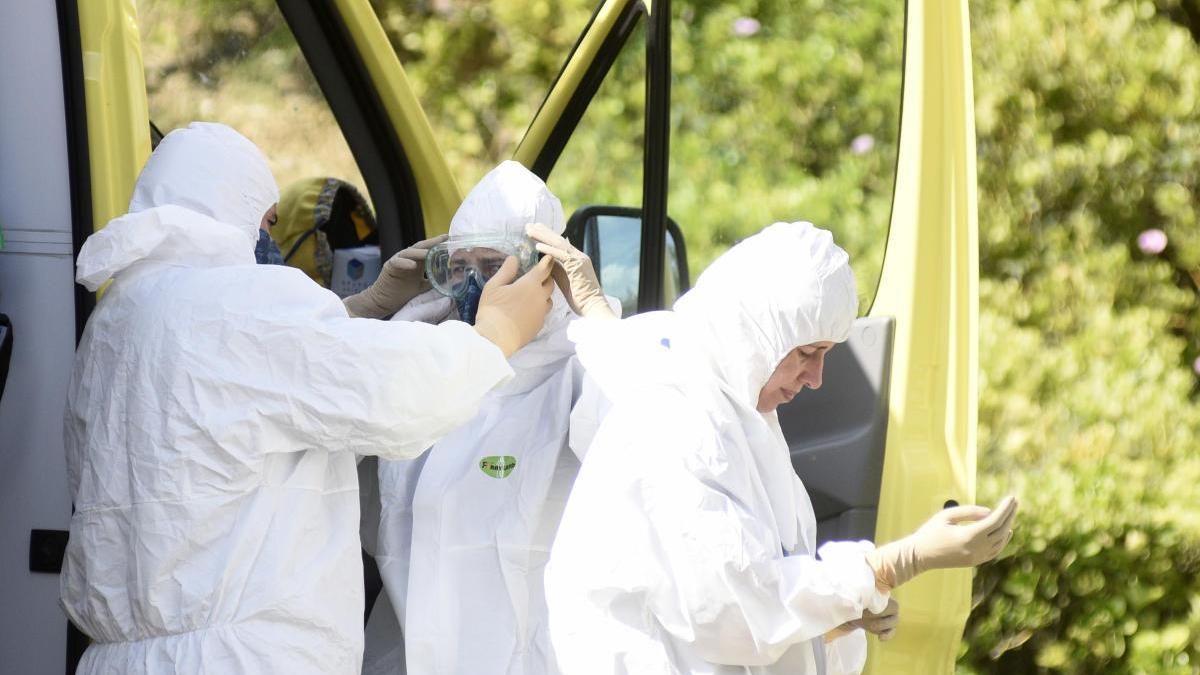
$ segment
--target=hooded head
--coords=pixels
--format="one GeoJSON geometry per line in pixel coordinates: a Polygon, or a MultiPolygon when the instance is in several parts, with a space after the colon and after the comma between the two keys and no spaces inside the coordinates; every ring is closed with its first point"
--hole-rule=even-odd
{"type": "MultiPolygon", "coordinates": [[[[451,247],[457,243],[469,248],[472,238],[502,238],[515,245],[526,239],[525,227],[533,223],[541,223],[560,235],[565,229],[565,221],[560,201],[551,192],[542,180],[515,161],[505,161],[488,173],[469,193],[453,217],[449,231],[451,247]]],[[[567,312],[566,299],[556,292],[554,299],[554,307],[547,319],[548,326],[559,316],[567,312]]],[[[482,285],[475,285],[465,298],[460,297],[456,300],[461,310],[477,302],[482,290],[482,285]]],[[[497,255],[482,256],[488,266],[498,267],[503,255],[509,252],[501,248],[497,255]]],[[[486,250],[499,245],[479,242],[477,250],[486,250]]],[[[489,274],[477,281],[482,283],[489,274]]]]}
{"type": "Polygon", "coordinates": [[[471,190],[453,217],[449,229],[451,238],[475,235],[504,235],[516,238],[524,237],[526,224],[541,223],[560,235],[565,229],[565,220],[561,203],[541,179],[517,162],[509,160],[502,163],[492,170],[471,190]]]}
{"type": "Polygon", "coordinates": [[[195,123],[167,135],[149,158],[136,183],[127,215],[115,219],[86,241],[77,260],[77,281],[92,291],[138,262],[149,261],[205,266],[253,263],[262,219],[270,207],[278,201],[278,189],[263,155],[251,141],[223,124],[195,123]]]}
{"type": "Polygon", "coordinates": [[[279,191],[265,157],[253,143],[233,129],[223,124],[196,122],[166,135],[148,160],[137,181],[128,211],[134,213],[161,206],[172,205],[182,207],[244,230],[252,243],[258,240],[261,220],[269,208],[279,200],[279,191]]]}
{"type": "Polygon", "coordinates": [[[779,363],[795,348],[819,342],[845,342],[858,311],[855,281],[846,252],[835,244],[830,233],[805,222],[777,223],[735,245],[706,269],[690,292],[681,298],[674,307],[694,355],[738,404],[755,408],[760,392],[779,363]]]}
{"type": "Polygon", "coordinates": [[[840,343],[847,339],[858,309],[855,281],[846,252],[834,244],[831,234],[806,222],[774,224],[736,245],[718,259],[700,276],[694,288],[674,305],[679,344],[671,347],[684,361],[684,367],[715,384],[735,408],[745,447],[749,449],[769,502],[783,549],[792,552],[800,541],[815,547],[816,525],[811,509],[798,508],[808,497],[797,485],[788,449],[775,413],[758,411],[759,394],[780,362],[795,348],[820,342],[840,343]]]}
{"type": "MultiPolygon", "coordinates": [[[[542,180],[515,161],[505,161],[488,173],[469,193],[452,219],[449,233],[451,240],[474,236],[505,236],[515,239],[525,237],[525,225],[541,223],[556,233],[564,233],[566,224],[561,204],[542,180]]],[[[522,381],[526,377],[535,380],[545,376],[540,366],[553,364],[574,353],[574,347],[566,335],[565,329],[572,312],[565,298],[556,287],[552,295],[552,307],[537,338],[515,354],[510,363],[518,372],[518,380],[505,389],[516,392],[528,384],[522,381]]],[[[451,311],[452,300],[434,289],[416,298],[398,312],[392,319],[437,322],[458,316],[451,311]]]]}

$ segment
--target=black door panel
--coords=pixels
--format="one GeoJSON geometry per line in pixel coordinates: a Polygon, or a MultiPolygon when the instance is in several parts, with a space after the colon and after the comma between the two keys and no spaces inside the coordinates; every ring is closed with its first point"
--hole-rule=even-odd
{"type": "Polygon", "coordinates": [[[823,384],[819,390],[804,390],[790,403],[779,408],[779,419],[791,451],[792,463],[810,495],[818,521],[818,537],[820,541],[851,539],[873,539],[887,432],[889,391],[894,320],[890,318],[867,318],[856,321],[847,342],[830,351],[826,357],[823,384]]]}

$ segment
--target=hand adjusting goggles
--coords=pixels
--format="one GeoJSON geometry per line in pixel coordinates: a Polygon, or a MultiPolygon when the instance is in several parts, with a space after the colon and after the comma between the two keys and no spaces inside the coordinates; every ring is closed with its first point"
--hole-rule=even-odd
{"type": "Polygon", "coordinates": [[[462,320],[473,324],[483,286],[497,273],[508,256],[515,256],[518,260],[521,274],[531,269],[537,261],[537,253],[531,241],[525,236],[513,237],[498,235],[472,235],[450,239],[433,247],[425,259],[426,276],[435,290],[455,300],[462,320]]]}

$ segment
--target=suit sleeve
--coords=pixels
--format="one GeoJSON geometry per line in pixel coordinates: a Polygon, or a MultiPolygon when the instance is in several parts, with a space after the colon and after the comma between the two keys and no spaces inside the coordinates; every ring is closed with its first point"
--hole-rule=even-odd
{"type": "Polygon", "coordinates": [[[262,435],[254,440],[263,452],[322,449],[399,459],[414,457],[475,414],[485,395],[513,374],[500,349],[477,334],[471,326],[455,320],[436,325],[412,322],[349,318],[336,296],[315,286],[298,288],[287,284],[272,295],[272,304],[264,309],[249,331],[243,325],[229,328],[225,345],[232,362],[217,375],[212,390],[237,391],[262,435]]]}
{"type": "MultiPolygon", "coordinates": [[[[684,433],[673,441],[695,444],[693,452],[669,454],[699,459],[652,461],[636,494],[671,496],[644,505],[654,537],[662,581],[652,595],[651,608],[660,623],[680,640],[691,643],[698,654],[711,663],[734,665],[770,665],[792,646],[819,638],[844,623],[861,618],[865,609],[883,610],[888,598],[876,589],[874,575],[866,561],[867,542],[837,542],[823,546],[818,555],[784,555],[771,524],[745,509],[752,496],[743,493],[746,482],[736,475],[748,468],[714,447],[713,434],[684,433]]],[[[661,437],[630,455],[652,458],[656,444],[671,441],[661,437]]],[[[701,423],[671,425],[676,429],[704,429],[701,423]]]]}

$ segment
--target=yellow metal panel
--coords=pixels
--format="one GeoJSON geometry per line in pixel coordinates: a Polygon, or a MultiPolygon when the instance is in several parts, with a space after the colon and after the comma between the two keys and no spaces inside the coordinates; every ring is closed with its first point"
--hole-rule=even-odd
{"type": "Polygon", "coordinates": [[[145,82],[136,11],[133,0],[78,0],[90,168],[93,226],[97,231],[110,220],[126,212],[135,181],[150,152],[149,122],[145,82]]]}
{"type": "MultiPolygon", "coordinates": [[[[909,0],[907,5],[906,54],[898,172],[891,224],[880,285],[871,315],[896,317],[889,423],[877,533],[878,541],[889,541],[909,533],[948,501],[974,502],[977,408],[978,250],[975,140],[967,0],[909,0]]],[[[873,641],[868,673],[875,675],[952,673],[962,632],[970,607],[970,571],[944,571],[926,574],[895,592],[901,607],[901,623],[894,640],[883,644],[873,641]]]]}
{"type": "Polygon", "coordinates": [[[427,237],[448,231],[450,220],[461,202],[463,195],[435,139],[432,129],[378,18],[368,0],[336,0],[336,5],[347,27],[402,144],[415,177],[420,198],[427,237]]]}
{"type": "Polygon", "coordinates": [[[628,4],[639,0],[607,0],[602,6],[546,98],[514,154],[514,159],[527,167],[531,166],[543,148],[550,134],[579,85],[588,68],[592,64],[604,41],[613,30],[622,12],[628,4]]]}

